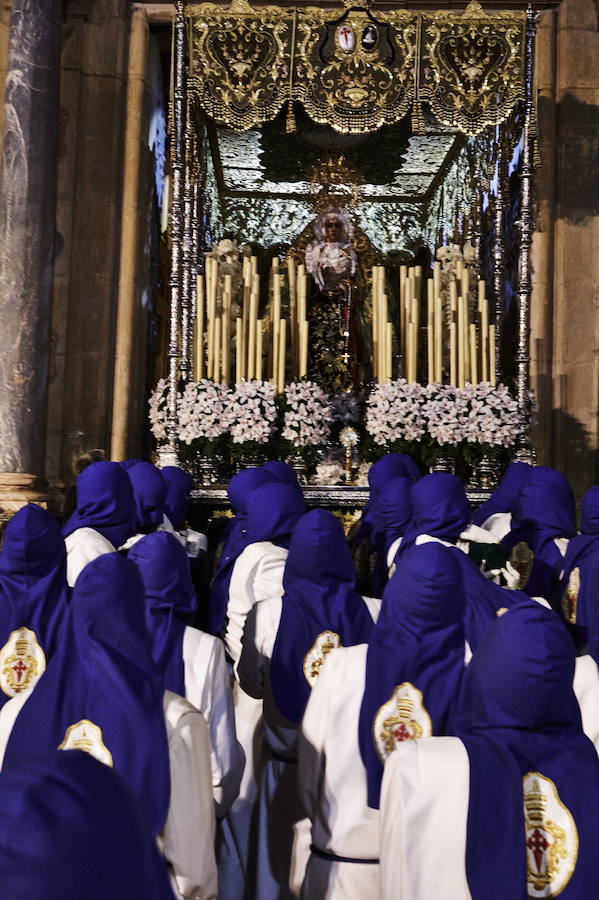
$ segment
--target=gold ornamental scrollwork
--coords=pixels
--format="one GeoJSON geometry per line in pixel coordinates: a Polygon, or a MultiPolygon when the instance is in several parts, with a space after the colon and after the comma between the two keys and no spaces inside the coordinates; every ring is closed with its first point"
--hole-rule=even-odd
{"type": "Polygon", "coordinates": [[[414,97],[414,67],[417,16],[404,11],[396,11],[379,20],[368,9],[349,8],[344,14],[309,7],[298,15],[293,77],[293,98],[301,101],[312,120],[330,125],[340,133],[362,133],[375,130],[384,124],[398,121],[410,110],[414,97]]]}
{"type": "Polygon", "coordinates": [[[485,13],[479,3],[471,2],[460,16],[446,10],[422,17],[419,68],[419,99],[428,103],[435,117],[444,124],[457,127],[461,133],[476,135],[487,126],[505,120],[518,101],[524,100],[525,83],[524,56],[526,36],[526,14],[522,12],[494,12],[491,16],[485,13]]]}
{"type": "Polygon", "coordinates": [[[291,62],[293,12],[272,6],[254,9],[244,0],[235,0],[228,9],[211,3],[189,7],[188,18],[190,41],[190,60],[188,80],[188,90],[204,110],[215,119],[241,132],[274,118],[289,97],[288,81],[291,62]]]}
{"type": "Polygon", "coordinates": [[[218,122],[242,132],[273,119],[288,100],[300,100],[312,120],[329,125],[341,133],[367,133],[403,118],[413,108],[415,112],[414,131],[425,128],[420,104],[425,101],[439,121],[471,136],[479,133],[487,126],[504,120],[524,96],[526,13],[515,11],[485,13],[475,0],[461,14],[446,10],[424,15],[400,10],[373,13],[366,2],[344,3],[345,9],[253,7],[245,0],[234,0],[228,8],[211,3],[186,5],[190,52],[188,91],[201,108],[218,122]]]}

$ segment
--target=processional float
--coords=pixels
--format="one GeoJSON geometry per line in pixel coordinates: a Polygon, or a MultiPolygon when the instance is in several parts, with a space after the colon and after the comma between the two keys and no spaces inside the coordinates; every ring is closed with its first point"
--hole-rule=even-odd
{"type": "MultiPolygon", "coordinates": [[[[459,385],[468,377],[501,381],[502,366],[499,348],[504,320],[504,184],[508,161],[501,126],[518,109],[522,123],[521,202],[519,222],[517,364],[516,388],[518,409],[523,428],[529,412],[529,354],[530,252],[532,237],[532,188],[535,109],[533,98],[534,39],[537,19],[534,10],[485,13],[476,1],[462,11],[415,12],[403,9],[372,12],[369,1],[345,0],[343,9],[252,7],[244,0],[234,0],[227,8],[208,3],[196,4],[177,0],[173,28],[171,111],[170,282],[170,318],[167,445],[160,451],[161,464],[177,463],[177,395],[181,384],[196,376],[235,379],[265,375],[277,382],[284,380],[285,362],[281,362],[281,339],[292,338],[293,375],[305,377],[305,269],[288,267],[289,285],[293,284],[295,320],[272,320],[272,347],[266,373],[258,366],[256,344],[262,340],[262,325],[256,314],[253,262],[245,262],[243,276],[243,312],[234,322],[230,315],[231,285],[225,281],[217,301],[218,276],[202,249],[203,178],[196,124],[205,115],[240,132],[270,121],[287,105],[287,131],[294,130],[294,103],[301,103],[309,117],[344,134],[369,132],[411,114],[413,134],[424,131],[423,102],[440,122],[469,137],[495,126],[497,187],[492,284],[478,283],[474,322],[469,322],[463,311],[468,302],[468,277],[456,279],[446,350],[442,351],[437,264],[431,276],[428,302],[426,370],[428,380],[442,380],[440,354],[445,353],[452,383],[459,385]],[[239,352],[235,367],[226,353],[234,332],[239,352]]],[[[374,375],[377,382],[393,377],[383,273],[372,270],[374,375]]],[[[401,272],[401,346],[398,355],[401,375],[415,381],[414,333],[419,331],[418,315],[405,284],[422,277],[422,271],[401,272]]],[[[276,304],[278,270],[270,276],[276,304]]]]}

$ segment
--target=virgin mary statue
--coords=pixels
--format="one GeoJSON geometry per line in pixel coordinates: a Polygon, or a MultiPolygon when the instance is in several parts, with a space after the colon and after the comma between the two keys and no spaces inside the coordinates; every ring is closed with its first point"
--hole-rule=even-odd
{"type": "Polygon", "coordinates": [[[308,304],[309,338],[308,374],[330,392],[349,391],[361,378],[361,364],[356,325],[357,317],[356,302],[358,295],[356,288],[357,257],[353,245],[354,229],[347,211],[339,207],[329,207],[318,216],[313,226],[316,239],[306,247],[306,269],[312,278],[312,287],[308,304]]]}

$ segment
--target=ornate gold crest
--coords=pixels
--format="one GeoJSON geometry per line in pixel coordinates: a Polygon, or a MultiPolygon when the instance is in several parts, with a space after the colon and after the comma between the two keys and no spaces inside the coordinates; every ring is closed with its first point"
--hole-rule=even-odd
{"type": "Polygon", "coordinates": [[[96,725],[88,719],[83,719],[68,727],[63,740],[58,749],[68,750],[73,749],[78,749],[88,753],[99,761],[110,767],[114,766],[112,755],[104,743],[101,728],[96,725]]]}
{"type": "Polygon", "coordinates": [[[373,723],[373,733],[375,745],[380,758],[384,763],[393,750],[402,742],[432,735],[432,725],[430,717],[423,704],[422,693],[409,682],[405,682],[395,688],[389,700],[379,708],[373,723]]]}
{"type": "Polygon", "coordinates": [[[338,633],[326,630],[319,634],[311,649],[305,656],[303,666],[304,676],[312,689],[320,672],[321,667],[327,654],[332,650],[342,646],[338,633]]]}
{"type": "Polygon", "coordinates": [[[525,541],[521,541],[513,547],[510,558],[510,563],[518,572],[520,577],[515,589],[521,590],[525,588],[529,580],[532,570],[534,562],[534,553],[525,541]]]}
{"type": "Polygon", "coordinates": [[[576,865],[578,852],[578,833],[573,817],[560,799],[556,786],[552,780],[537,772],[530,772],[523,778],[527,866],[528,898],[554,898],[568,885],[576,865]]]}
{"type": "Polygon", "coordinates": [[[5,694],[12,697],[32,686],[44,672],[46,667],[45,653],[38,643],[36,634],[24,626],[12,632],[7,642],[0,651],[0,687],[5,694]]]}
{"type": "Polygon", "coordinates": [[[562,608],[566,621],[572,624],[576,624],[577,620],[577,609],[578,597],[580,589],[580,572],[579,567],[575,567],[570,574],[567,586],[562,596],[562,608]]]}

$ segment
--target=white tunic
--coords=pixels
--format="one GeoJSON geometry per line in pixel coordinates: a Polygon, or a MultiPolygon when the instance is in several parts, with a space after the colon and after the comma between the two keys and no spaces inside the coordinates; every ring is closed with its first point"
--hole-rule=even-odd
{"type": "Polygon", "coordinates": [[[201,712],[208,724],[210,733],[212,784],[216,813],[219,818],[224,816],[238,795],[245,759],[242,747],[237,740],[233,699],[223,646],[220,639],[190,627],[186,627],[183,640],[183,656],[185,675],[185,695],[187,700],[201,712]]]}
{"type": "MultiPolygon", "coordinates": [[[[217,875],[214,851],[215,821],[211,779],[210,742],[208,727],[202,715],[187,700],[172,692],[166,690],[163,700],[169,750],[171,789],[169,809],[164,827],[157,839],[159,848],[172,867],[172,881],[177,897],[192,900],[217,897],[217,875]]],[[[30,689],[9,700],[0,711],[0,762],[3,758],[16,716],[34,690],[30,689]]]]}
{"type": "Polygon", "coordinates": [[[470,766],[466,749],[459,739],[452,737],[432,737],[402,743],[389,757],[385,765],[381,794],[380,823],[380,897],[384,900],[471,900],[466,874],[466,843],[469,797],[470,766]]]}
{"type": "Polygon", "coordinates": [[[594,659],[589,654],[576,658],[576,665],[573,686],[581,711],[583,728],[584,732],[594,744],[599,754],[599,671],[594,659]]]}
{"type": "MultiPolygon", "coordinates": [[[[227,900],[242,897],[253,890],[251,871],[254,863],[250,849],[255,833],[258,793],[267,759],[262,718],[262,701],[254,698],[245,693],[236,679],[233,688],[233,695],[237,736],[245,754],[246,761],[238,797],[222,824],[223,836],[219,858],[219,878],[227,900]]],[[[235,562],[230,582],[227,612],[228,619],[224,637],[225,647],[232,661],[235,674],[242,649],[242,641],[247,615],[259,599],[282,595],[282,582],[288,551],[269,542],[257,542],[246,547],[235,562]]]]}
{"type": "Polygon", "coordinates": [[[102,555],[115,552],[116,549],[110,541],[93,528],[83,527],[75,530],[65,538],[65,542],[67,554],[67,584],[72,587],[85,566],[93,560],[102,555]]]}
{"type": "MultiPolygon", "coordinates": [[[[333,650],[328,654],[313,689],[303,718],[299,751],[299,784],[304,806],[312,824],[312,843],[319,849],[353,859],[379,859],[379,811],[367,807],[367,777],[360,753],[358,736],[359,718],[365,684],[367,643],[333,650]]],[[[311,854],[301,895],[310,900],[323,900],[327,898],[377,900],[380,896],[379,865],[371,863],[339,862],[324,860],[311,854]]]]}
{"type": "Polygon", "coordinates": [[[214,851],[215,821],[210,770],[210,741],[208,727],[203,717],[188,701],[176,694],[166,690],[164,697],[164,706],[169,748],[171,787],[170,805],[164,828],[157,840],[162,853],[172,867],[172,881],[178,897],[187,900],[206,900],[217,897],[217,871],[214,851]]]}
{"type": "Polygon", "coordinates": [[[251,608],[257,601],[265,598],[281,596],[283,592],[283,577],[288,550],[277,546],[269,541],[252,543],[245,548],[235,562],[230,582],[227,612],[228,621],[224,638],[226,649],[233,662],[235,670],[242,650],[242,640],[246,618],[251,608]]]}

